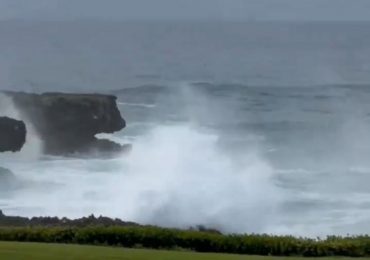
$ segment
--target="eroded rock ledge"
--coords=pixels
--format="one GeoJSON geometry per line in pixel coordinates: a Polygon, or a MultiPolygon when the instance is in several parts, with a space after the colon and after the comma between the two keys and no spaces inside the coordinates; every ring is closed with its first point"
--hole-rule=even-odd
{"type": "Polygon", "coordinates": [[[0,152],[9,152],[7,151],[15,152],[20,151],[23,146],[26,140],[26,127],[24,123],[24,122],[7,117],[0,117],[0,152]]]}
{"type": "Polygon", "coordinates": [[[119,152],[128,149],[128,146],[123,146],[108,140],[97,139],[95,135],[101,133],[111,133],[122,130],[125,126],[125,121],[121,116],[116,104],[116,97],[111,95],[91,94],[77,94],[55,93],[34,94],[19,92],[5,92],[5,94],[11,98],[14,104],[22,115],[33,127],[43,142],[44,148],[44,153],[55,155],[67,155],[93,153],[99,154],[106,153],[119,152]]]}

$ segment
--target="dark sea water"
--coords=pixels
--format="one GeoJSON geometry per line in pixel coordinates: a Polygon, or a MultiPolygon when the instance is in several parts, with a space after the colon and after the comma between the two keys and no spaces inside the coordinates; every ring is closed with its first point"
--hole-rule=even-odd
{"type": "MultiPolygon", "coordinates": [[[[78,159],[47,157],[41,155],[42,142],[31,133],[24,151],[19,154],[3,154],[0,158],[0,165],[12,169],[22,182],[18,187],[0,192],[0,206],[5,213],[23,215],[54,215],[76,217],[93,213],[144,223],[181,227],[202,224],[230,232],[260,232],[314,236],[332,234],[357,234],[370,232],[370,137],[370,23],[331,22],[291,23],[284,22],[246,23],[120,23],[96,21],[23,23],[25,22],[0,22],[0,88],[40,92],[46,91],[99,92],[117,95],[119,107],[128,124],[126,129],[109,137],[119,142],[133,144],[133,153],[110,159],[78,159]]],[[[16,109],[7,103],[4,114],[16,115],[16,109]]]]}

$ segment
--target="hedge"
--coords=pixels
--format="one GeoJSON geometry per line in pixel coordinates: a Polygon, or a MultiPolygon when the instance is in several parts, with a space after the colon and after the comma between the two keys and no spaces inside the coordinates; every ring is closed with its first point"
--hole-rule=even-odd
{"type": "Polygon", "coordinates": [[[226,235],[215,233],[186,230],[170,229],[154,227],[91,226],[78,228],[74,227],[4,227],[0,228],[0,240],[5,241],[37,242],[54,243],[64,243],[85,244],[130,247],[140,247],[156,249],[170,249],[179,248],[201,252],[213,252],[256,255],[289,256],[350,256],[355,257],[370,256],[370,236],[342,237],[332,236],[322,240],[318,239],[298,238],[290,236],[280,236],[249,234],[241,235],[232,234],[226,235]]]}

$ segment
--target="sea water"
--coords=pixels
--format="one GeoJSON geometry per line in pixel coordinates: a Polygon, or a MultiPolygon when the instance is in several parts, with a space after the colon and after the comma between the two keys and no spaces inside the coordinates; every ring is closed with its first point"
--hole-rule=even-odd
{"type": "MultiPolygon", "coordinates": [[[[19,22],[0,22],[0,32],[5,36],[0,42],[1,54],[1,88],[39,92],[46,91],[99,92],[117,95],[117,105],[127,122],[125,130],[111,135],[98,135],[122,143],[133,143],[132,153],[97,159],[53,157],[42,155],[42,142],[33,130],[28,135],[26,144],[21,153],[0,155],[1,166],[12,170],[19,180],[18,186],[0,192],[0,207],[5,214],[28,216],[48,215],[79,217],[91,214],[115,217],[144,224],[186,228],[195,225],[203,225],[227,232],[251,232],[311,236],[333,234],[361,234],[370,231],[370,189],[367,184],[370,180],[370,116],[370,59],[370,35],[367,23],[199,23],[123,23],[122,22],[41,22],[30,24],[19,22]]],[[[17,109],[8,104],[2,112],[17,117],[17,109]]]]}

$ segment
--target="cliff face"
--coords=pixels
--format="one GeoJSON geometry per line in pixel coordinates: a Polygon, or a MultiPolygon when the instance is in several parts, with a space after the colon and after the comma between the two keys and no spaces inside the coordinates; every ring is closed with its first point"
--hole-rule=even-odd
{"type": "Polygon", "coordinates": [[[14,152],[21,150],[26,140],[26,127],[24,123],[24,122],[13,119],[6,117],[0,117],[0,152],[5,152],[9,151],[14,152]]]}
{"type": "Polygon", "coordinates": [[[39,136],[43,141],[45,154],[64,155],[79,153],[84,153],[95,152],[99,153],[112,152],[117,152],[125,149],[125,147],[107,140],[96,139],[95,135],[99,133],[111,133],[119,131],[125,127],[125,122],[117,108],[115,96],[95,94],[76,94],[54,93],[34,94],[14,92],[5,93],[11,98],[19,111],[33,126],[39,136]]]}

